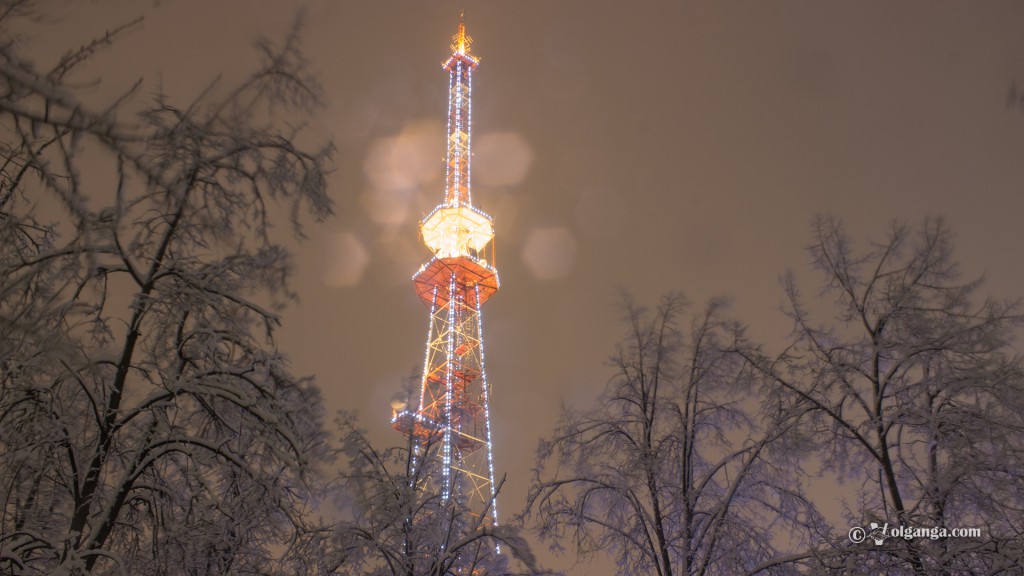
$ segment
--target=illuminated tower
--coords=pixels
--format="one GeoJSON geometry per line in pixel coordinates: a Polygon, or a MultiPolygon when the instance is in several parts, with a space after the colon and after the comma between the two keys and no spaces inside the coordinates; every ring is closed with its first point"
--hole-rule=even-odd
{"type": "Polygon", "coordinates": [[[410,410],[400,404],[394,405],[393,428],[413,437],[421,444],[436,442],[440,449],[434,452],[440,460],[438,486],[444,500],[455,499],[474,514],[483,516],[484,524],[497,524],[489,407],[490,391],[485,370],[481,307],[499,288],[498,274],[493,265],[493,222],[491,217],[473,206],[471,191],[471,77],[480,60],[470,54],[471,40],[460,17],[458,34],[453,37],[452,54],[442,67],[449,75],[446,188],[443,201],[421,222],[420,229],[424,244],[435,254],[412,278],[416,292],[430,310],[425,359],[418,409],[410,410]]]}

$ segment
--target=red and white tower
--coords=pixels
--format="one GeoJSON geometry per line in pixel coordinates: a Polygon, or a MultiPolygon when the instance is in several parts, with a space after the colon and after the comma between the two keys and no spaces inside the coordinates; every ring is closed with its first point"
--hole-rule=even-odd
{"type": "Polygon", "coordinates": [[[493,263],[493,219],[473,205],[471,190],[471,102],[472,74],[480,60],[469,53],[471,40],[460,17],[458,33],[453,37],[452,54],[442,67],[449,75],[446,188],[443,200],[420,224],[422,241],[435,254],[412,278],[418,297],[430,308],[425,360],[418,408],[413,410],[397,405],[392,422],[395,429],[424,443],[437,442],[441,448],[435,451],[440,477],[437,484],[443,499],[455,499],[487,524],[497,524],[489,407],[491,390],[486,376],[481,307],[499,288],[499,278],[493,263]]]}

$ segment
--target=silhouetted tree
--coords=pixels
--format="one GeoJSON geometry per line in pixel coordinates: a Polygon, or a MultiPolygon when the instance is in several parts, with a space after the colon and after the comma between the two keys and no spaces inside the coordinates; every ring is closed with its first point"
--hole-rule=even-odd
{"type": "Polygon", "coordinates": [[[296,232],[301,209],[320,219],[331,211],[323,177],[328,148],[305,150],[294,144],[301,131],[274,113],[296,115],[318,103],[318,85],[305,68],[294,32],[281,47],[261,42],[263,66],[237,86],[224,90],[215,82],[196,100],[181,108],[162,95],[141,103],[135,87],[103,108],[91,108],[78,97],[82,84],[65,80],[98,50],[108,48],[115,31],[43,68],[20,53],[14,35],[22,18],[35,16],[33,2],[0,1],[0,419],[0,571],[16,574],[267,574],[278,549],[292,539],[306,505],[306,477],[323,453],[319,393],[309,380],[291,376],[274,340],[279,308],[289,300],[290,253],[270,234],[275,206],[289,210],[296,232]]]}
{"type": "Polygon", "coordinates": [[[628,330],[611,361],[615,373],[594,407],[581,411],[566,407],[553,435],[540,443],[535,480],[529,494],[526,514],[536,521],[541,537],[560,549],[572,543],[580,557],[605,552],[615,556],[619,574],[652,575],[742,574],[751,571],[780,574],[797,572],[806,554],[783,558],[779,550],[809,545],[808,536],[822,529],[820,519],[803,497],[796,459],[773,447],[790,425],[771,405],[762,413],[758,395],[759,374],[734,348],[734,342],[742,339],[742,328],[724,318],[724,304],[716,299],[693,319],[684,335],[678,324],[686,306],[681,296],[669,295],[652,311],[626,300],[623,317],[628,330]]]}
{"type": "Polygon", "coordinates": [[[1015,328],[1021,324],[1016,303],[976,297],[981,281],[961,282],[954,259],[952,235],[942,220],[927,219],[918,229],[895,224],[885,240],[858,251],[835,219],[818,218],[810,251],[816,268],[823,273],[825,302],[807,303],[791,274],[787,279],[788,312],[794,323],[794,342],[780,358],[753,360],[772,380],[777,399],[802,417],[800,428],[803,438],[817,440],[814,455],[841,479],[854,483],[855,507],[846,511],[850,525],[869,527],[871,522],[912,527],[981,528],[981,538],[889,538],[877,546],[871,538],[859,545],[833,547],[848,553],[822,557],[820,570],[848,574],[1017,574],[1024,563],[1024,373],[1019,356],[1012,346],[1015,328]]]}
{"type": "Polygon", "coordinates": [[[343,414],[339,422],[342,429],[342,449],[347,464],[341,478],[341,492],[344,496],[346,517],[335,528],[335,548],[325,556],[333,560],[329,569],[351,574],[382,576],[444,576],[450,574],[475,574],[496,576],[513,573],[511,558],[518,560],[529,574],[540,574],[532,553],[517,529],[510,525],[491,526],[482,523],[480,511],[469,510],[461,505],[458,498],[443,499],[437,489],[439,469],[435,451],[441,448],[440,438],[435,442],[407,438],[406,444],[379,450],[373,447],[350,414],[343,414]]]}

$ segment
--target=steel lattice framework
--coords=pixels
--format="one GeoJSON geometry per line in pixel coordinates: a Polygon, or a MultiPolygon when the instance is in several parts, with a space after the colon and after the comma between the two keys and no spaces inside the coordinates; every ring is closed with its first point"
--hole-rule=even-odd
{"type": "Polygon", "coordinates": [[[471,149],[471,106],[472,74],[480,61],[470,53],[471,40],[460,17],[458,34],[453,37],[452,54],[442,67],[449,73],[446,186],[444,200],[422,221],[420,228],[423,241],[435,254],[412,278],[418,297],[430,308],[423,375],[418,408],[413,411],[396,404],[392,422],[394,428],[422,443],[436,441],[441,442],[437,455],[441,477],[437,484],[444,500],[454,498],[488,524],[495,525],[497,521],[489,407],[490,391],[485,370],[481,307],[499,288],[498,272],[493,265],[493,218],[473,206],[470,183],[471,149]]]}

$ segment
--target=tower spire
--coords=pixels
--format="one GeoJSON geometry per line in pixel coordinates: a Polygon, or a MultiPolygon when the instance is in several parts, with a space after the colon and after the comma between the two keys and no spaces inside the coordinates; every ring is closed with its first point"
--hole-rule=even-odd
{"type": "Polygon", "coordinates": [[[451,46],[452,51],[457,54],[466,55],[469,53],[470,46],[472,42],[472,38],[466,34],[464,19],[464,10],[461,10],[460,12],[458,33],[453,38],[453,43],[451,46]]]}
{"type": "Polygon", "coordinates": [[[472,201],[470,188],[471,132],[472,73],[479,64],[479,59],[470,54],[471,37],[466,34],[464,18],[460,13],[458,33],[452,37],[451,56],[442,66],[449,74],[448,142],[445,203],[452,206],[471,205],[472,201]]]}

